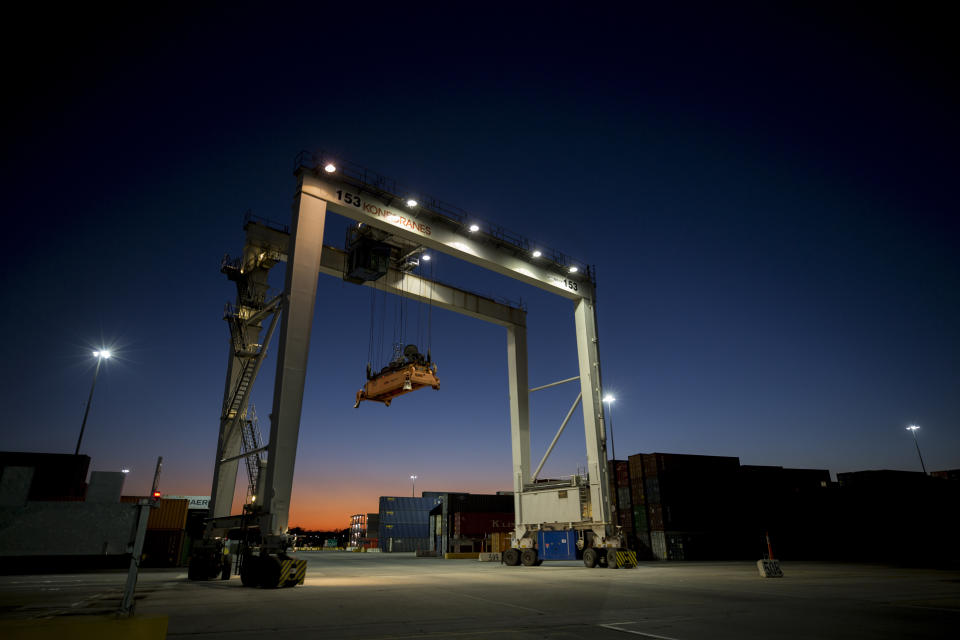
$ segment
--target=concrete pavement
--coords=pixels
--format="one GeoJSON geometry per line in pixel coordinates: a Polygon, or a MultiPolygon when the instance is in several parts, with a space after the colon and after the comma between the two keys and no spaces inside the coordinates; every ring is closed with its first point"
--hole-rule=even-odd
{"type": "MultiPolygon", "coordinates": [[[[945,638],[960,624],[960,572],[817,563],[785,563],[783,579],[761,579],[753,563],[647,563],[634,570],[587,569],[579,562],[544,563],[541,567],[515,567],[465,560],[418,559],[409,554],[363,554],[340,552],[298,553],[309,561],[306,584],[288,590],[243,589],[238,579],[197,583],[184,580],[184,571],[144,572],[137,614],[169,614],[168,638],[247,640],[285,634],[322,638],[456,638],[462,640],[494,637],[500,640],[648,637],[680,640],[764,638],[945,638]]],[[[10,594],[29,601],[22,575],[0,578],[0,592],[5,604],[10,594]]],[[[99,600],[113,598],[98,574],[99,600]]],[[[79,594],[80,585],[59,587],[79,594]]]]}

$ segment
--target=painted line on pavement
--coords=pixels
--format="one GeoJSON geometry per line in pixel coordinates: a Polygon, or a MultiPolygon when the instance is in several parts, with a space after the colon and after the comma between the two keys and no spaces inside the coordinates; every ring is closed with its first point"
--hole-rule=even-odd
{"type": "Polygon", "coordinates": [[[477,600],[500,606],[510,607],[524,610],[536,613],[540,615],[546,615],[545,612],[531,608],[509,603],[500,602],[462,593],[452,592],[460,596],[477,600]]]}
{"type": "Polygon", "coordinates": [[[597,625],[603,628],[648,638],[652,638],[658,640],[678,640],[678,639],[666,636],[647,633],[621,628],[616,625],[633,624],[637,624],[633,622],[623,622],[621,623],[597,625]]]}

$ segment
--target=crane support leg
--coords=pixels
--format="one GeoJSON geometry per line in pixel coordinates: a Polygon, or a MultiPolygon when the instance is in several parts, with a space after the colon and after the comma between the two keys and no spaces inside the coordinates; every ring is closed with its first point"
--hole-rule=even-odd
{"type": "Polygon", "coordinates": [[[260,526],[267,552],[282,553],[286,545],[285,533],[287,529],[310,338],[318,283],[326,209],[326,202],[298,191],[293,213],[289,255],[284,290],[286,298],[285,311],[281,320],[277,365],[266,471],[266,477],[260,482],[266,493],[263,497],[263,517],[260,526]]]}
{"type": "Polygon", "coordinates": [[[616,533],[611,524],[611,510],[608,498],[608,478],[606,446],[606,436],[602,400],[602,388],[599,355],[598,335],[594,301],[584,298],[576,302],[575,319],[587,458],[594,535],[608,538],[616,533]]]}
{"type": "Polygon", "coordinates": [[[507,326],[510,421],[513,469],[516,535],[522,537],[522,507],[521,500],[524,484],[530,476],[530,430],[527,351],[526,327],[518,325],[507,326]]]}

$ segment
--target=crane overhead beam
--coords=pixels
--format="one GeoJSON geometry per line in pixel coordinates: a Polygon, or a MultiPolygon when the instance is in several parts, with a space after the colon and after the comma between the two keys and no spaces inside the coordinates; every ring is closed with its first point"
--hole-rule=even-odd
{"type": "Polygon", "coordinates": [[[594,297],[594,287],[590,273],[584,273],[575,265],[563,266],[541,258],[534,258],[532,253],[508,245],[480,231],[470,232],[460,223],[448,217],[420,206],[409,208],[388,202],[365,185],[343,176],[343,180],[319,175],[309,168],[301,167],[297,172],[302,196],[323,201],[330,211],[484,268],[527,283],[574,301],[585,299],[592,301],[594,297]]]}
{"type": "MultiPolygon", "coordinates": [[[[391,267],[381,280],[364,282],[364,286],[371,287],[450,311],[506,327],[513,326],[526,326],[526,313],[524,309],[497,301],[468,291],[447,285],[391,267]]],[[[276,260],[286,262],[288,257],[289,233],[252,221],[247,226],[248,242],[259,243],[269,246],[276,260]]],[[[320,273],[340,278],[344,277],[347,261],[347,251],[324,244],[320,259],[320,273]]]]}

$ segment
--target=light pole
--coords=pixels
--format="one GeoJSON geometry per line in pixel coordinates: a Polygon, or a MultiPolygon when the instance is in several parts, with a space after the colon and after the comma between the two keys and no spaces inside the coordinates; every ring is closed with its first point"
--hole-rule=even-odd
{"type": "Polygon", "coordinates": [[[920,427],[916,425],[909,425],[906,429],[912,432],[914,438],[917,451],[918,455],[920,459],[922,469],[924,474],[927,474],[923,460],[920,450],[917,437],[916,432],[920,427]]]}
{"type": "Polygon", "coordinates": [[[412,497],[415,497],[415,485],[416,479],[419,477],[416,475],[410,475],[410,478],[412,482],[412,497]]]}
{"type": "Polygon", "coordinates": [[[93,356],[97,358],[97,362],[89,395],[75,451],[75,455],[78,455],[91,405],[93,395],[101,363],[105,360],[111,358],[111,352],[108,350],[93,351],[93,356]]]}
{"type": "Polygon", "coordinates": [[[612,459],[616,460],[615,451],[615,446],[613,434],[613,415],[612,406],[616,399],[612,394],[606,394],[603,398],[603,402],[607,404],[609,415],[610,413],[610,419],[609,440],[611,444],[611,451],[612,459]]]}

